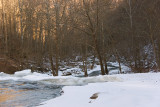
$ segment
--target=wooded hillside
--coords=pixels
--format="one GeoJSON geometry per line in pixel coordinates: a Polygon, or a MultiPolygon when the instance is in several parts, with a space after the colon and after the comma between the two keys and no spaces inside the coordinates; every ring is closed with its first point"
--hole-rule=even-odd
{"type": "MultiPolygon", "coordinates": [[[[151,70],[158,71],[160,68],[160,16],[159,12],[160,10],[160,0],[1,0],[0,5],[0,57],[0,65],[3,69],[5,67],[2,60],[11,60],[12,64],[16,63],[16,69],[32,68],[31,63],[43,68],[44,62],[50,62],[50,68],[53,72],[54,77],[58,75],[59,66],[60,62],[76,58],[76,56],[81,56],[85,66],[86,64],[87,57],[93,56],[99,59],[99,63],[101,66],[101,71],[102,75],[108,74],[107,63],[109,61],[116,61],[124,64],[130,67],[133,72],[147,72],[151,70]]],[[[0,69],[0,73],[5,70],[0,69]]]]}

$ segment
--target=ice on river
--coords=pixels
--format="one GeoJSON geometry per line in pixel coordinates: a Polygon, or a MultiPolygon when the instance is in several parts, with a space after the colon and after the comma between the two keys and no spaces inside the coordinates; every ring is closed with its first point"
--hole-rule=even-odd
{"type": "Polygon", "coordinates": [[[15,74],[9,75],[11,74],[6,74],[2,72],[0,74],[0,78],[1,82],[3,80],[15,80],[13,81],[21,80],[25,80],[36,81],[46,79],[52,78],[52,77],[46,74],[42,74],[34,72],[32,73],[30,69],[26,69],[28,70],[24,70],[15,72],[15,74]]]}
{"type": "Polygon", "coordinates": [[[62,76],[54,77],[50,75],[46,74],[43,74],[35,72],[32,73],[30,69],[26,70],[15,72],[15,74],[11,75],[3,73],[0,73],[0,79],[1,81],[6,80],[12,80],[17,81],[21,80],[34,81],[40,81],[53,84],[56,85],[85,85],[89,83],[104,82],[121,81],[121,79],[114,76],[104,76],[88,77],[74,77],[70,76],[68,77],[62,76]]]}

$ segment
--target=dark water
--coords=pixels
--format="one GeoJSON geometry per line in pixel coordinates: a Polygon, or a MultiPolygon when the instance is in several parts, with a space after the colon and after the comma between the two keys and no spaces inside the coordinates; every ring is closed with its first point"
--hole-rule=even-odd
{"type": "Polygon", "coordinates": [[[39,105],[40,103],[56,97],[59,96],[60,96],[60,91],[61,93],[62,86],[60,86],[49,84],[43,82],[31,81],[23,81],[25,80],[19,81],[8,80],[6,81],[0,81],[0,107],[34,107],[39,105]]]}

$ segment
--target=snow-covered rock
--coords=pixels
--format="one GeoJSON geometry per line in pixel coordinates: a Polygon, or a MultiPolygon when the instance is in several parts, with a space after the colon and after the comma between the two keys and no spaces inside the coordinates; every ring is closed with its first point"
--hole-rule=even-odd
{"type": "Polygon", "coordinates": [[[25,76],[31,74],[31,70],[29,69],[20,71],[14,73],[15,76],[25,76]]]}

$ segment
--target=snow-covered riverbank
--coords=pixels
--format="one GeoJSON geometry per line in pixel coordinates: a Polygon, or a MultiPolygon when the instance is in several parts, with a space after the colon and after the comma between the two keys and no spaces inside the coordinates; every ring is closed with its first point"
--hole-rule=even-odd
{"type": "MultiPolygon", "coordinates": [[[[92,77],[74,77],[73,75],[69,76],[62,76],[54,77],[50,74],[43,74],[35,72],[32,73],[31,70],[24,70],[11,75],[0,72],[0,82],[1,82],[0,86],[3,88],[7,87],[6,86],[5,82],[8,82],[10,84],[8,88],[12,87],[12,88],[17,90],[22,89],[31,89],[36,91],[37,92],[35,96],[43,94],[47,95],[46,99],[44,101],[43,96],[40,102],[37,100],[38,104],[34,104],[34,106],[39,104],[40,103],[40,107],[96,107],[150,107],[160,107],[160,101],[159,103],[160,95],[160,73],[156,73],[122,74],[114,74],[118,72],[118,70],[114,69],[109,73],[113,75],[97,76],[93,76],[95,72],[99,72],[100,68],[101,67],[97,66],[92,70],[88,73],[93,74],[92,77]],[[55,89],[55,87],[60,86],[63,85],[66,87],[63,87],[64,94],[59,97],[57,97],[60,93],[61,88],[58,87],[57,91],[53,91],[52,88],[55,89]],[[96,99],[91,99],[89,98],[94,95],[98,95],[96,99]],[[51,92],[51,94],[49,93],[47,92],[51,92]],[[40,93],[42,94],[37,94],[40,93]],[[42,102],[45,101],[47,102],[42,102]]],[[[25,96],[29,94],[28,93],[24,96],[24,99],[31,97],[35,94],[31,93],[29,97],[25,96]]],[[[35,98],[32,99],[40,98],[39,96],[35,98]]],[[[18,99],[17,99],[16,101],[22,101],[18,99]]],[[[122,68],[126,70],[126,67],[122,68]]],[[[6,102],[8,104],[9,104],[7,100],[6,102]]]]}
{"type": "Polygon", "coordinates": [[[62,76],[54,77],[50,74],[43,74],[35,72],[32,73],[30,69],[26,70],[15,72],[15,74],[9,75],[11,74],[0,73],[0,107],[14,107],[18,106],[27,107],[34,107],[45,101],[52,99],[60,95],[61,94],[61,90],[64,84],[66,86],[71,86],[86,85],[89,83],[105,82],[110,81],[121,81],[121,80],[113,76],[105,76],[87,77],[88,78],[82,77],[66,76],[62,76]]]}
{"type": "Polygon", "coordinates": [[[61,96],[57,98],[41,103],[41,107],[91,107],[160,107],[160,101],[159,103],[160,95],[160,73],[150,73],[142,74],[144,73],[140,74],[129,74],[113,75],[117,78],[120,78],[124,81],[119,82],[115,82],[97,83],[91,83],[87,85],[83,86],[67,86],[63,88],[64,94],[61,96]],[[97,94],[99,96],[95,99],[90,99],[90,98],[93,94],[97,94]]]}

